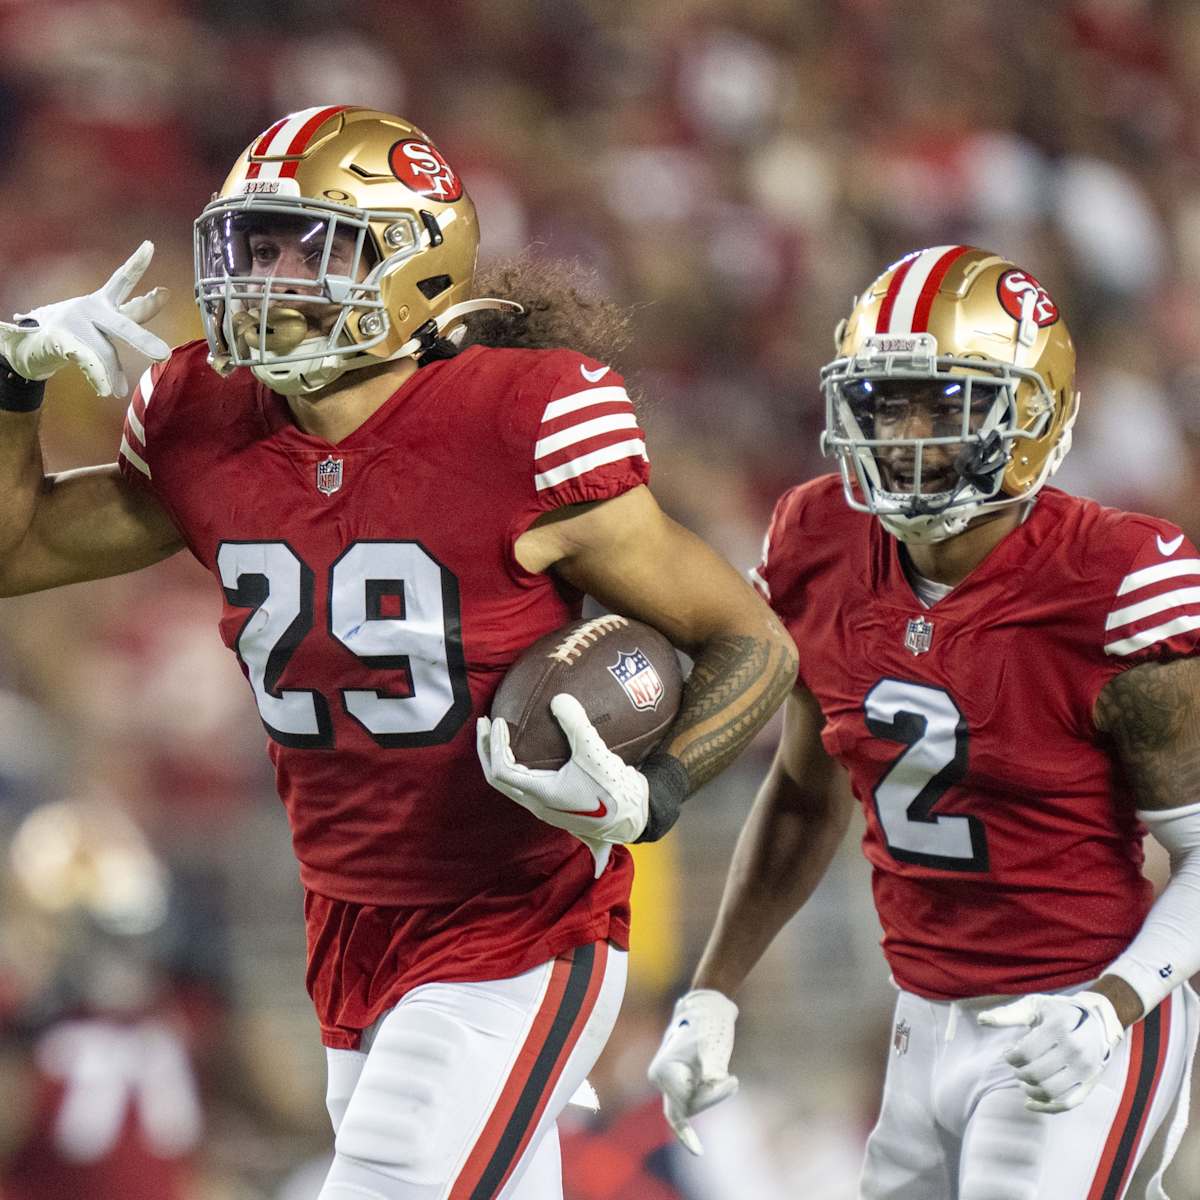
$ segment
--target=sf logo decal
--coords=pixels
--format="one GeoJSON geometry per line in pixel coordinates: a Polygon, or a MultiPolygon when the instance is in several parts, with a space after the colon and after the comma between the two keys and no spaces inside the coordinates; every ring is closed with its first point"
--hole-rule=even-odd
{"type": "Polygon", "coordinates": [[[1034,294],[1032,317],[1038,327],[1044,327],[1054,324],[1059,318],[1058,308],[1044,287],[1032,276],[1021,270],[1009,270],[1000,277],[997,287],[998,297],[1006,312],[1018,323],[1022,320],[1026,294],[1034,294]]]}
{"type": "Polygon", "coordinates": [[[389,153],[389,165],[394,175],[413,192],[444,203],[454,202],[463,195],[462,183],[439,151],[429,143],[418,139],[406,139],[394,144],[389,153]]]}

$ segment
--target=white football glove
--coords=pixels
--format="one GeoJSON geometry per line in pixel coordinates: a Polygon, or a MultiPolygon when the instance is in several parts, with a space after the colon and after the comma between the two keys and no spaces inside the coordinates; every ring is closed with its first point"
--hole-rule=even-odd
{"type": "Polygon", "coordinates": [[[738,1079],[727,1072],[733,1045],[737,1005],[717,990],[695,989],[678,999],[661,1045],[648,1069],[648,1078],[663,1094],[664,1115],[682,1144],[694,1155],[703,1155],[702,1145],[689,1120],[694,1115],[726,1099],[738,1090],[738,1079]]]}
{"type": "Polygon", "coordinates": [[[649,786],[647,778],[608,749],[577,699],[565,693],[554,696],[549,704],[570,745],[571,757],[559,770],[531,769],[515,762],[506,720],[482,718],[477,722],[477,751],[487,782],[543,821],[567,831],[584,843],[594,855],[597,879],[608,862],[612,843],[631,843],[644,831],[649,816],[649,786]]]}
{"type": "Polygon", "coordinates": [[[70,363],[76,363],[97,394],[124,396],[129,389],[112,339],[120,339],[151,359],[166,360],[171,350],[165,341],[141,327],[161,310],[167,298],[166,289],[160,287],[132,299],[127,298],[148,267],[154,252],[153,244],[146,240],[100,289],[88,295],[54,303],[15,316],[17,321],[32,320],[35,326],[0,321],[0,352],[17,374],[31,380],[45,380],[70,363]]]}
{"type": "Polygon", "coordinates": [[[1102,994],[1085,991],[1069,995],[1033,994],[978,1014],[979,1024],[996,1027],[1029,1027],[1029,1031],[1004,1056],[1023,1085],[1027,1110],[1057,1114],[1077,1107],[1089,1093],[1126,1033],[1109,999],[1102,994]]]}

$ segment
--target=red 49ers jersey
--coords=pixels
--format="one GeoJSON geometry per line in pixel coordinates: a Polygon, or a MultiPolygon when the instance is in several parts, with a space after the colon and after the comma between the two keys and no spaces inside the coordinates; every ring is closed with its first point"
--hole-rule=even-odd
{"type": "MultiPolygon", "coordinates": [[[[541,513],[565,504],[609,498],[647,481],[644,441],[620,376],[575,352],[474,348],[416,371],[364,424],[335,446],[299,430],[282,400],[243,370],[223,380],[206,365],[204,344],[194,342],[145,375],[130,407],[119,459],[124,476],[151,488],[222,592],[221,638],[238,656],[263,720],[308,899],[310,951],[338,956],[354,938],[358,954],[399,960],[409,987],[425,978],[484,978],[515,973],[581,942],[608,935],[624,942],[631,863],[622,849],[599,881],[592,881],[591,856],[576,839],[536,819],[486,784],[475,753],[475,724],[509,665],[530,642],[579,615],[582,597],[548,576],[525,572],[512,552],[515,540],[541,513]],[[388,917],[390,933],[365,933],[329,901],[455,913],[448,924],[388,917]],[[481,936],[453,937],[477,924],[481,936]]],[[[371,979],[372,1001],[357,1019],[376,1013],[389,983],[371,979]]]]}
{"type": "Polygon", "coordinates": [[[899,543],[872,517],[848,509],[839,479],[824,477],[785,493],[775,509],[758,581],[799,648],[801,678],[823,708],[823,744],[846,768],[868,822],[864,839],[888,962],[900,987],[939,999],[1060,988],[1094,978],[1122,951],[1140,927],[1151,901],[1133,798],[1092,718],[1095,698],[1116,673],[1146,661],[1195,654],[1200,646],[1200,558],[1178,529],[1161,520],[1112,510],[1051,488],[1042,489],[1027,518],[950,594],[927,610],[913,592],[899,557],[899,543]]]}

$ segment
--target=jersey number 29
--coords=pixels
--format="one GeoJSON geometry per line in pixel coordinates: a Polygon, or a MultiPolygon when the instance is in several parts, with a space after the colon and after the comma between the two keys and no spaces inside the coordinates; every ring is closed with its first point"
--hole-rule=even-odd
{"type": "MultiPolygon", "coordinates": [[[[429,746],[450,740],[466,720],[471,708],[462,640],[458,587],[456,577],[415,541],[358,541],[349,546],[329,569],[327,609],[330,635],[371,669],[399,673],[400,689],[340,689],[340,700],[345,710],[381,747],[429,746]]],[[[278,688],[283,669],[314,623],[314,573],[285,542],[222,542],[216,562],[228,604],[252,610],[238,634],[236,648],[252,687],[262,721],[273,739],[289,747],[328,748],[334,743],[329,698],[317,690],[278,688]]]]}

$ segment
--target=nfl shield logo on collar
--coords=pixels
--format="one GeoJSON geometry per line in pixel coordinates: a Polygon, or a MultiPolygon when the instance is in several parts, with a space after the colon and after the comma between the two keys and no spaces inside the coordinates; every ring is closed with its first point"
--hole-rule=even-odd
{"type": "Polygon", "coordinates": [[[323,494],[328,496],[339,490],[342,485],[343,473],[343,460],[330,456],[316,463],[316,488],[323,494]]]}
{"type": "Polygon", "coordinates": [[[639,710],[655,710],[665,690],[664,685],[656,669],[642,650],[636,649],[631,652],[620,652],[617,662],[607,668],[620,685],[635,708],[639,710]]]}
{"type": "Polygon", "coordinates": [[[919,616],[910,619],[907,623],[904,642],[907,649],[915,656],[930,651],[934,627],[932,622],[919,616]]]}

